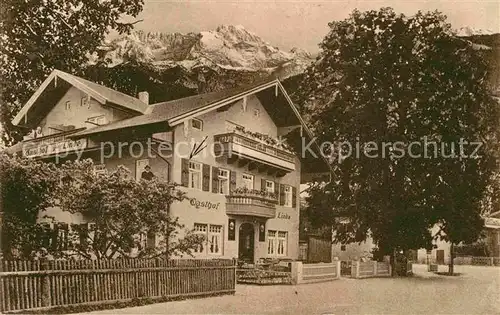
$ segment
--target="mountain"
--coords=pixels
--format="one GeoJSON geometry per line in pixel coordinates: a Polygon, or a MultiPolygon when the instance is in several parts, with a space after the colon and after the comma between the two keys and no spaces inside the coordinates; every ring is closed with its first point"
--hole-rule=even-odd
{"type": "MultiPolygon", "coordinates": [[[[315,59],[309,53],[298,48],[285,51],[270,44],[254,33],[249,31],[242,26],[222,25],[214,30],[183,34],[179,33],[146,32],[138,31],[105,42],[96,55],[92,56],[91,61],[95,66],[89,73],[89,79],[96,81],[131,95],[136,95],[141,91],[149,91],[151,102],[160,102],[202,93],[231,88],[251,83],[264,78],[271,77],[279,77],[290,92],[295,91],[305,69],[315,59]],[[100,63],[104,58],[110,63],[104,67],[100,63]]],[[[496,87],[500,86],[499,47],[499,34],[492,34],[487,30],[481,30],[468,27],[457,30],[457,34],[470,41],[489,58],[493,69],[491,78],[492,85],[496,87]]]]}
{"type": "Polygon", "coordinates": [[[490,87],[492,91],[495,96],[500,97],[500,32],[495,34],[479,34],[468,36],[464,36],[463,38],[469,41],[473,44],[475,48],[481,51],[481,53],[487,61],[489,65],[489,81],[490,87]]]}
{"type": "MultiPolygon", "coordinates": [[[[100,48],[100,52],[91,57],[91,64],[97,64],[99,60],[106,59],[111,69],[121,71],[143,72],[144,77],[149,76],[170,86],[177,86],[177,92],[181,91],[181,95],[153,95],[152,101],[163,101],[170,98],[185,96],[190,94],[218,90],[252,82],[256,80],[271,76],[284,80],[302,74],[306,67],[315,59],[307,52],[297,48],[287,51],[282,50],[270,44],[257,35],[247,30],[243,26],[221,25],[214,30],[183,34],[179,33],[144,32],[140,31],[119,37],[107,42],[100,48]]],[[[126,91],[132,94],[136,91],[126,91]]]]}
{"type": "Polygon", "coordinates": [[[467,26],[468,27],[463,27],[457,30],[456,31],[457,36],[463,37],[467,37],[477,35],[490,35],[494,34],[494,32],[488,29],[484,30],[484,29],[475,28],[467,26]]]}

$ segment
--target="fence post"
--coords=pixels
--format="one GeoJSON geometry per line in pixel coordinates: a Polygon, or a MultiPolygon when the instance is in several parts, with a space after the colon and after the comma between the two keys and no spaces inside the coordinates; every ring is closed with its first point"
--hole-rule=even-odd
{"type": "Polygon", "coordinates": [[[334,260],[334,261],[336,265],[336,278],[339,279],[340,279],[341,275],[341,261],[337,258],[339,257],[335,257],[334,260]]]}
{"type": "Polygon", "coordinates": [[[291,273],[292,283],[295,284],[300,284],[302,281],[302,275],[303,267],[302,262],[291,262],[291,273]]]}
{"type": "MultiPolygon", "coordinates": [[[[42,301],[42,307],[46,307],[51,306],[50,295],[50,282],[49,275],[45,274],[44,273],[41,277],[41,288],[42,298],[41,303],[42,301]]],[[[47,258],[43,257],[42,259],[41,257],[41,270],[44,271],[49,270],[49,262],[47,258]]]]}
{"type": "Polygon", "coordinates": [[[354,260],[353,262],[352,260],[351,271],[351,276],[355,278],[359,278],[360,261],[358,260],[354,260]]]}
{"type": "Polygon", "coordinates": [[[234,290],[235,290],[237,282],[237,277],[238,275],[237,270],[238,266],[238,262],[237,258],[233,258],[234,275],[233,291],[234,290]]]}
{"type": "Polygon", "coordinates": [[[377,261],[375,261],[377,260],[373,261],[373,264],[374,276],[377,276],[378,272],[378,267],[377,269],[378,265],[377,267],[377,261]]]}
{"type": "Polygon", "coordinates": [[[494,266],[494,257],[490,257],[490,262],[491,266],[494,266]]]}

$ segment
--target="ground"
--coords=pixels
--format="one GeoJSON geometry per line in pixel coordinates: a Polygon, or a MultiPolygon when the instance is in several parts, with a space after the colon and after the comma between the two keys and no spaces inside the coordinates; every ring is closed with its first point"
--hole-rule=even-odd
{"type": "MultiPolygon", "coordinates": [[[[163,303],[131,308],[96,312],[91,314],[252,314],[418,314],[500,314],[500,268],[492,267],[456,266],[456,271],[462,275],[453,277],[435,275],[427,272],[424,265],[414,265],[415,277],[405,278],[340,279],[335,281],[294,286],[260,286],[238,285],[236,295],[163,303]]],[[[448,268],[441,266],[440,272],[448,268]]]]}

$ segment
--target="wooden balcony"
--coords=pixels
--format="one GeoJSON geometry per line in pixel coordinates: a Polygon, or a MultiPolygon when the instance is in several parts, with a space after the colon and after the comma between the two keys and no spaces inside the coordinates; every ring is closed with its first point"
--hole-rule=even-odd
{"type": "Polygon", "coordinates": [[[216,144],[214,148],[216,156],[227,158],[227,164],[237,163],[241,167],[248,165],[249,170],[256,170],[263,173],[273,174],[279,177],[295,170],[295,157],[293,153],[283,149],[277,148],[252,138],[246,135],[236,132],[232,132],[214,136],[214,141],[216,144]]]}
{"type": "Polygon", "coordinates": [[[276,215],[276,208],[277,200],[266,197],[256,195],[246,194],[233,194],[226,196],[226,211],[227,214],[236,215],[252,216],[266,218],[274,218],[276,215]]]}

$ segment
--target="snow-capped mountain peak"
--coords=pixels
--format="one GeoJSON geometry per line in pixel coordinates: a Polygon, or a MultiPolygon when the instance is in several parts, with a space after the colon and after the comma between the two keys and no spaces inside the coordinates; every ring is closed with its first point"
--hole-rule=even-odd
{"type": "Polygon", "coordinates": [[[279,68],[280,74],[286,73],[288,75],[300,72],[312,61],[311,55],[305,51],[295,48],[288,52],[275,47],[241,25],[220,25],[214,30],[183,34],[177,33],[146,32],[138,31],[128,35],[119,37],[109,42],[102,50],[106,52],[106,57],[112,59],[111,66],[117,65],[132,60],[149,63],[163,68],[177,66],[189,69],[196,67],[203,67],[246,70],[251,71],[264,71],[270,73],[279,68]]]}
{"type": "Polygon", "coordinates": [[[477,35],[490,35],[495,33],[491,30],[487,29],[482,29],[466,26],[468,27],[461,27],[460,29],[456,30],[457,36],[463,37],[467,37],[477,35]]]}

